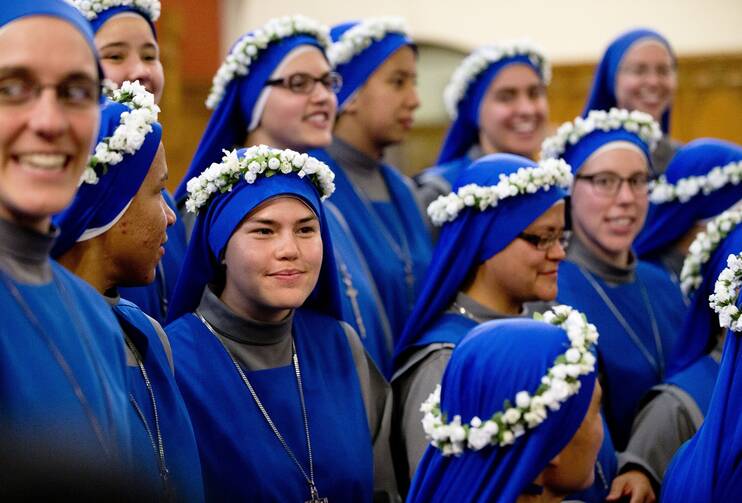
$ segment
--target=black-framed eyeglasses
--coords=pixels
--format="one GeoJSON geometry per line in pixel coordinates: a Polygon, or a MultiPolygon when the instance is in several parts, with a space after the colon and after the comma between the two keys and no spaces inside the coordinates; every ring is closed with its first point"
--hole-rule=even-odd
{"type": "Polygon", "coordinates": [[[101,92],[101,82],[85,77],[77,77],[69,78],[55,84],[41,84],[32,77],[24,75],[15,75],[0,78],[0,105],[23,105],[37,99],[45,88],[51,88],[55,90],[57,99],[62,105],[74,108],[85,108],[98,105],[101,92]]]}
{"type": "Polygon", "coordinates": [[[584,180],[589,182],[598,195],[610,197],[615,196],[619,191],[624,182],[628,183],[629,187],[635,195],[642,195],[647,193],[650,179],[649,175],[645,173],[638,173],[628,177],[622,177],[615,173],[609,172],[603,172],[590,175],[576,175],[576,180],[584,180]]]}
{"type": "Polygon", "coordinates": [[[317,83],[321,83],[327,90],[337,94],[342,86],[342,79],[341,75],[333,71],[331,71],[319,77],[315,77],[307,73],[295,73],[286,77],[274,79],[267,81],[265,85],[283,87],[296,94],[311,94],[317,83]]]}
{"type": "Polygon", "coordinates": [[[520,233],[517,237],[524,240],[541,251],[547,251],[558,243],[565,251],[568,247],[572,236],[572,232],[567,230],[561,231],[563,232],[546,235],[542,235],[532,234],[524,232],[520,233]]]}

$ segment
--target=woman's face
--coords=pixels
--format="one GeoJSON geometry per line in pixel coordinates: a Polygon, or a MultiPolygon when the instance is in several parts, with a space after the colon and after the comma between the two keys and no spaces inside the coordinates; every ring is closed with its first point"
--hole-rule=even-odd
{"type": "MultiPolygon", "coordinates": [[[[471,287],[468,292],[480,301],[490,299],[485,304],[501,312],[516,314],[520,312],[524,303],[534,301],[550,301],[556,299],[557,289],[557,275],[559,264],[565,257],[565,249],[556,241],[545,250],[539,250],[536,245],[517,237],[506,247],[479,266],[471,287]]],[[[565,225],[565,201],[559,201],[537,218],[523,232],[544,239],[563,235],[565,225]]]]}
{"type": "Polygon", "coordinates": [[[479,111],[480,143],[485,153],[505,152],[517,154],[532,158],[539,148],[545,137],[548,118],[548,103],[546,95],[546,87],[532,67],[525,64],[512,64],[501,70],[490,84],[482,100],[479,111]]]}
{"type": "Polygon", "coordinates": [[[122,218],[103,235],[109,255],[106,265],[111,271],[111,280],[118,286],[137,286],[151,283],[154,279],[157,264],[165,253],[164,245],[167,240],[166,228],[174,223],[176,218],[174,213],[165,201],[162,194],[168,175],[164,149],[161,143],[146,176],[122,218]]]}
{"type": "Polygon", "coordinates": [[[159,104],[164,88],[164,72],[159,56],[159,46],[149,25],[143,17],[134,13],[125,13],[113,17],[103,24],[95,36],[95,41],[106,78],[120,85],[126,80],[133,81],[137,80],[150,92],[155,95],[155,102],[159,104]]]}
{"type": "Polygon", "coordinates": [[[0,29],[0,217],[47,233],[51,215],[62,211],[73,198],[97,132],[99,123],[99,80],[94,54],[81,34],[67,22],[48,16],[33,16],[14,21],[0,29]]]}
{"type": "MultiPolygon", "coordinates": [[[[318,81],[309,94],[296,93],[285,87],[277,85],[271,88],[257,128],[248,135],[248,144],[264,144],[283,149],[288,148],[302,152],[315,148],[328,146],[332,140],[332,128],[334,124],[337,104],[336,94],[318,81]]],[[[294,74],[303,73],[318,79],[332,70],[326,59],[319,49],[308,46],[284,64],[275,79],[288,78],[294,74]]]]}
{"type": "Polygon", "coordinates": [[[297,198],[283,196],[268,200],[251,212],[237,229],[228,242],[224,258],[226,269],[225,287],[221,295],[222,301],[238,313],[259,321],[278,321],[285,318],[291,310],[300,307],[310,295],[318,280],[323,258],[323,248],[319,221],[315,213],[303,202],[297,198]]]}
{"type": "Polygon", "coordinates": [[[543,472],[543,485],[556,494],[567,494],[586,489],[592,485],[594,480],[594,468],[604,435],[603,424],[600,412],[600,406],[602,394],[600,383],[596,380],[589,408],[578,430],[569,442],[543,472]]]}
{"type": "Polygon", "coordinates": [[[631,46],[622,59],[618,70],[615,85],[616,101],[619,107],[631,110],[638,110],[650,114],[655,120],[659,121],[666,110],[671,106],[677,84],[675,65],[671,55],[663,44],[655,40],[645,40],[638,42],[631,46]]]}
{"type": "Polygon", "coordinates": [[[647,158],[636,149],[620,147],[596,153],[583,164],[575,178],[571,201],[571,213],[573,229],[580,241],[601,258],[611,263],[622,266],[626,265],[632,243],[644,224],[648,207],[648,194],[646,186],[633,188],[629,180],[643,178],[645,182],[648,172],[647,158]],[[606,194],[601,187],[606,176],[623,178],[614,194],[606,194]]]}

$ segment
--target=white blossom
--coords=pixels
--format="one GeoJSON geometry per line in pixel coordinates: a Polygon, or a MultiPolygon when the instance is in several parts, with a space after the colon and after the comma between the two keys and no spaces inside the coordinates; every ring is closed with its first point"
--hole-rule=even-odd
{"type": "Polygon", "coordinates": [[[742,283],[742,253],[729,255],[727,259],[727,266],[719,276],[716,282],[714,292],[709,298],[709,306],[719,315],[719,323],[722,328],[726,328],[736,332],[742,332],[742,314],[736,305],[742,283]]]}
{"type": "Polygon", "coordinates": [[[136,8],[145,13],[150,20],[154,23],[159,19],[161,11],[161,4],[159,0],[68,0],[68,2],[75,6],[89,21],[96,19],[101,13],[109,9],[120,6],[128,6],[136,8]]]}
{"type": "Polygon", "coordinates": [[[389,33],[397,33],[406,36],[408,31],[405,23],[403,19],[398,17],[378,17],[365,19],[349,29],[342,34],[338,41],[331,44],[327,51],[328,58],[332,66],[335,67],[347,63],[374,43],[381,40],[389,33]]]}

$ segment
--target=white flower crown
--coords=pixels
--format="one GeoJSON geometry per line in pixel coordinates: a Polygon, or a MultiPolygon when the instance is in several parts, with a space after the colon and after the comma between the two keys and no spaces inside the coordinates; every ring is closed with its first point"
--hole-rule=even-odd
{"type": "Polygon", "coordinates": [[[680,274],[681,288],[686,295],[699,287],[703,279],[701,269],[718,246],[736,226],[742,222],[742,204],[722,213],[707,223],[705,230],[699,233],[691,244],[680,274]]]}
{"type": "Polygon", "coordinates": [[[488,45],[480,48],[468,55],[456,69],[444,91],[444,104],[452,120],[457,119],[459,102],[464,98],[472,82],[476,80],[479,75],[492,65],[503,59],[518,56],[526,56],[539,71],[543,81],[547,86],[551,79],[551,69],[550,64],[540,49],[527,40],[509,42],[508,43],[488,45]]]}
{"type": "Polygon", "coordinates": [[[214,109],[223,98],[227,85],[237,76],[244,76],[248,75],[251,63],[258,58],[259,52],[265,49],[273,42],[299,34],[307,34],[316,38],[325,51],[331,44],[328,27],[310,18],[300,15],[296,15],[271,19],[262,27],[251,33],[245,35],[237,41],[214,76],[211,89],[206,101],[207,108],[214,109]]]}
{"type": "Polygon", "coordinates": [[[225,151],[221,163],[213,163],[198,176],[187,181],[188,198],[185,204],[187,211],[197,213],[201,207],[205,206],[213,194],[229,192],[243,177],[248,184],[254,183],[258,176],[270,177],[279,174],[288,174],[295,172],[301,178],[308,176],[310,180],[318,189],[323,201],[335,191],[334,174],[326,164],[304,153],[299,153],[289,149],[282,150],[263,145],[249,147],[242,157],[238,157],[237,150],[225,151]]]}
{"type": "Polygon", "coordinates": [[[364,20],[345,31],[337,42],[332,43],[327,52],[328,58],[333,67],[349,62],[352,58],[359,54],[367,48],[373,43],[381,40],[389,33],[399,33],[407,36],[407,28],[404,19],[399,17],[381,17],[379,18],[372,18],[364,20]]]}
{"type": "Polygon", "coordinates": [[[705,196],[722,188],[728,184],[737,185],[742,181],[742,161],[733,161],[724,166],[717,166],[710,170],[706,175],[685,177],[678,180],[673,184],[669,183],[665,175],[650,184],[650,201],[655,204],[661,204],[677,200],[681,203],[685,203],[702,191],[705,196]]]}
{"type": "Polygon", "coordinates": [[[161,11],[161,4],[159,0],[67,0],[74,6],[89,20],[94,20],[102,12],[109,9],[120,6],[136,8],[146,13],[150,20],[154,23],[159,19],[161,11]]]}
{"type": "Polygon", "coordinates": [[[112,135],[104,138],[97,144],[80,179],[80,183],[97,184],[99,180],[98,172],[106,173],[108,168],[121,162],[125,154],[133,154],[139,150],[144,142],[147,134],[153,130],[152,124],[157,121],[160,108],[154,103],[154,95],[146,90],[138,81],[124,81],[119,89],[108,87],[113,84],[109,81],[105,81],[104,91],[112,101],[126,105],[132,110],[121,113],[120,123],[112,135]]]}
{"type": "Polygon", "coordinates": [[[541,189],[548,190],[553,186],[559,186],[569,190],[573,181],[573,177],[570,166],[563,159],[550,159],[539,162],[538,167],[524,167],[509,175],[501,174],[498,183],[492,186],[482,186],[475,184],[469,184],[461,187],[455,192],[440,196],[428,206],[427,212],[433,224],[439,226],[454,220],[462,210],[468,207],[478,208],[481,212],[495,206],[502,200],[507,198],[525,194],[531,194],[541,189]]]}
{"type": "Polygon", "coordinates": [[[460,415],[455,415],[450,423],[440,409],[440,383],[419,410],[424,413],[423,428],[432,445],[441,450],[444,456],[462,454],[466,447],[476,451],[490,445],[508,446],[529,429],[535,428],[547,418],[548,410],[556,411],[568,399],[581,389],[580,376],[594,372],[596,359],[591,351],[598,338],[597,328],[588,322],[583,314],[567,305],[558,305],[540,316],[535,317],[565,330],[572,346],[556,358],[553,365],[542,378],[540,386],[532,395],[527,391],[520,391],[515,396],[515,405],[506,399],[503,411],[495,412],[489,419],[483,420],[476,416],[467,424],[462,424],[460,415]]]}
{"type": "Polygon", "coordinates": [[[742,253],[736,254],[730,254],[727,260],[727,266],[720,274],[716,282],[714,294],[709,297],[709,305],[719,316],[719,323],[722,328],[728,328],[733,331],[738,332],[742,332],[742,314],[736,306],[736,302],[742,285],[742,253]]]}
{"type": "Polygon", "coordinates": [[[541,149],[541,159],[556,158],[561,157],[568,146],[576,144],[584,137],[597,130],[607,131],[623,129],[636,134],[648,145],[650,152],[654,150],[658,141],[662,138],[662,132],[658,123],[648,114],[636,110],[630,111],[624,109],[612,108],[608,112],[601,110],[591,110],[586,118],[578,117],[572,121],[563,123],[554,135],[545,139],[541,149]]]}

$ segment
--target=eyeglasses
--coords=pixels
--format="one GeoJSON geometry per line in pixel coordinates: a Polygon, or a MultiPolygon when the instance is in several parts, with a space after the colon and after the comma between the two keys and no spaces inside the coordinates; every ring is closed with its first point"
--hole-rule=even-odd
{"type": "Polygon", "coordinates": [[[520,233],[517,237],[524,240],[541,251],[547,251],[553,247],[557,243],[565,250],[567,249],[572,236],[572,232],[566,230],[559,233],[551,234],[543,236],[524,232],[520,233]]]}
{"type": "Polygon", "coordinates": [[[51,88],[55,90],[57,99],[62,105],[74,108],[85,108],[97,105],[101,94],[101,85],[98,81],[84,77],[77,77],[69,78],[55,84],[42,84],[28,76],[8,76],[0,79],[0,105],[23,105],[37,99],[45,88],[51,88]]]}
{"type": "Polygon", "coordinates": [[[620,72],[629,74],[633,76],[643,78],[653,74],[661,78],[669,78],[675,74],[675,67],[671,65],[659,65],[653,66],[645,64],[635,64],[631,65],[622,65],[620,68],[620,72]]]}
{"type": "Polygon", "coordinates": [[[622,177],[614,173],[608,172],[604,172],[591,175],[577,175],[575,179],[588,181],[598,195],[609,197],[615,196],[620,190],[623,183],[627,182],[630,188],[635,195],[645,195],[648,191],[648,186],[650,178],[646,173],[640,173],[627,177],[622,177]]]}
{"type": "Polygon", "coordinates": [[[319,77],[315,77],[307,73],[296,73],[283,78],[279,78],[267,81],[265,85],[272,86],[278,86],[283,87],[296,94],[311,94],[317,83],[321,83],[327,90],[337,94],[342,86],[342,79],[341,75],[335,72],[329,72],[319,77]]]}

